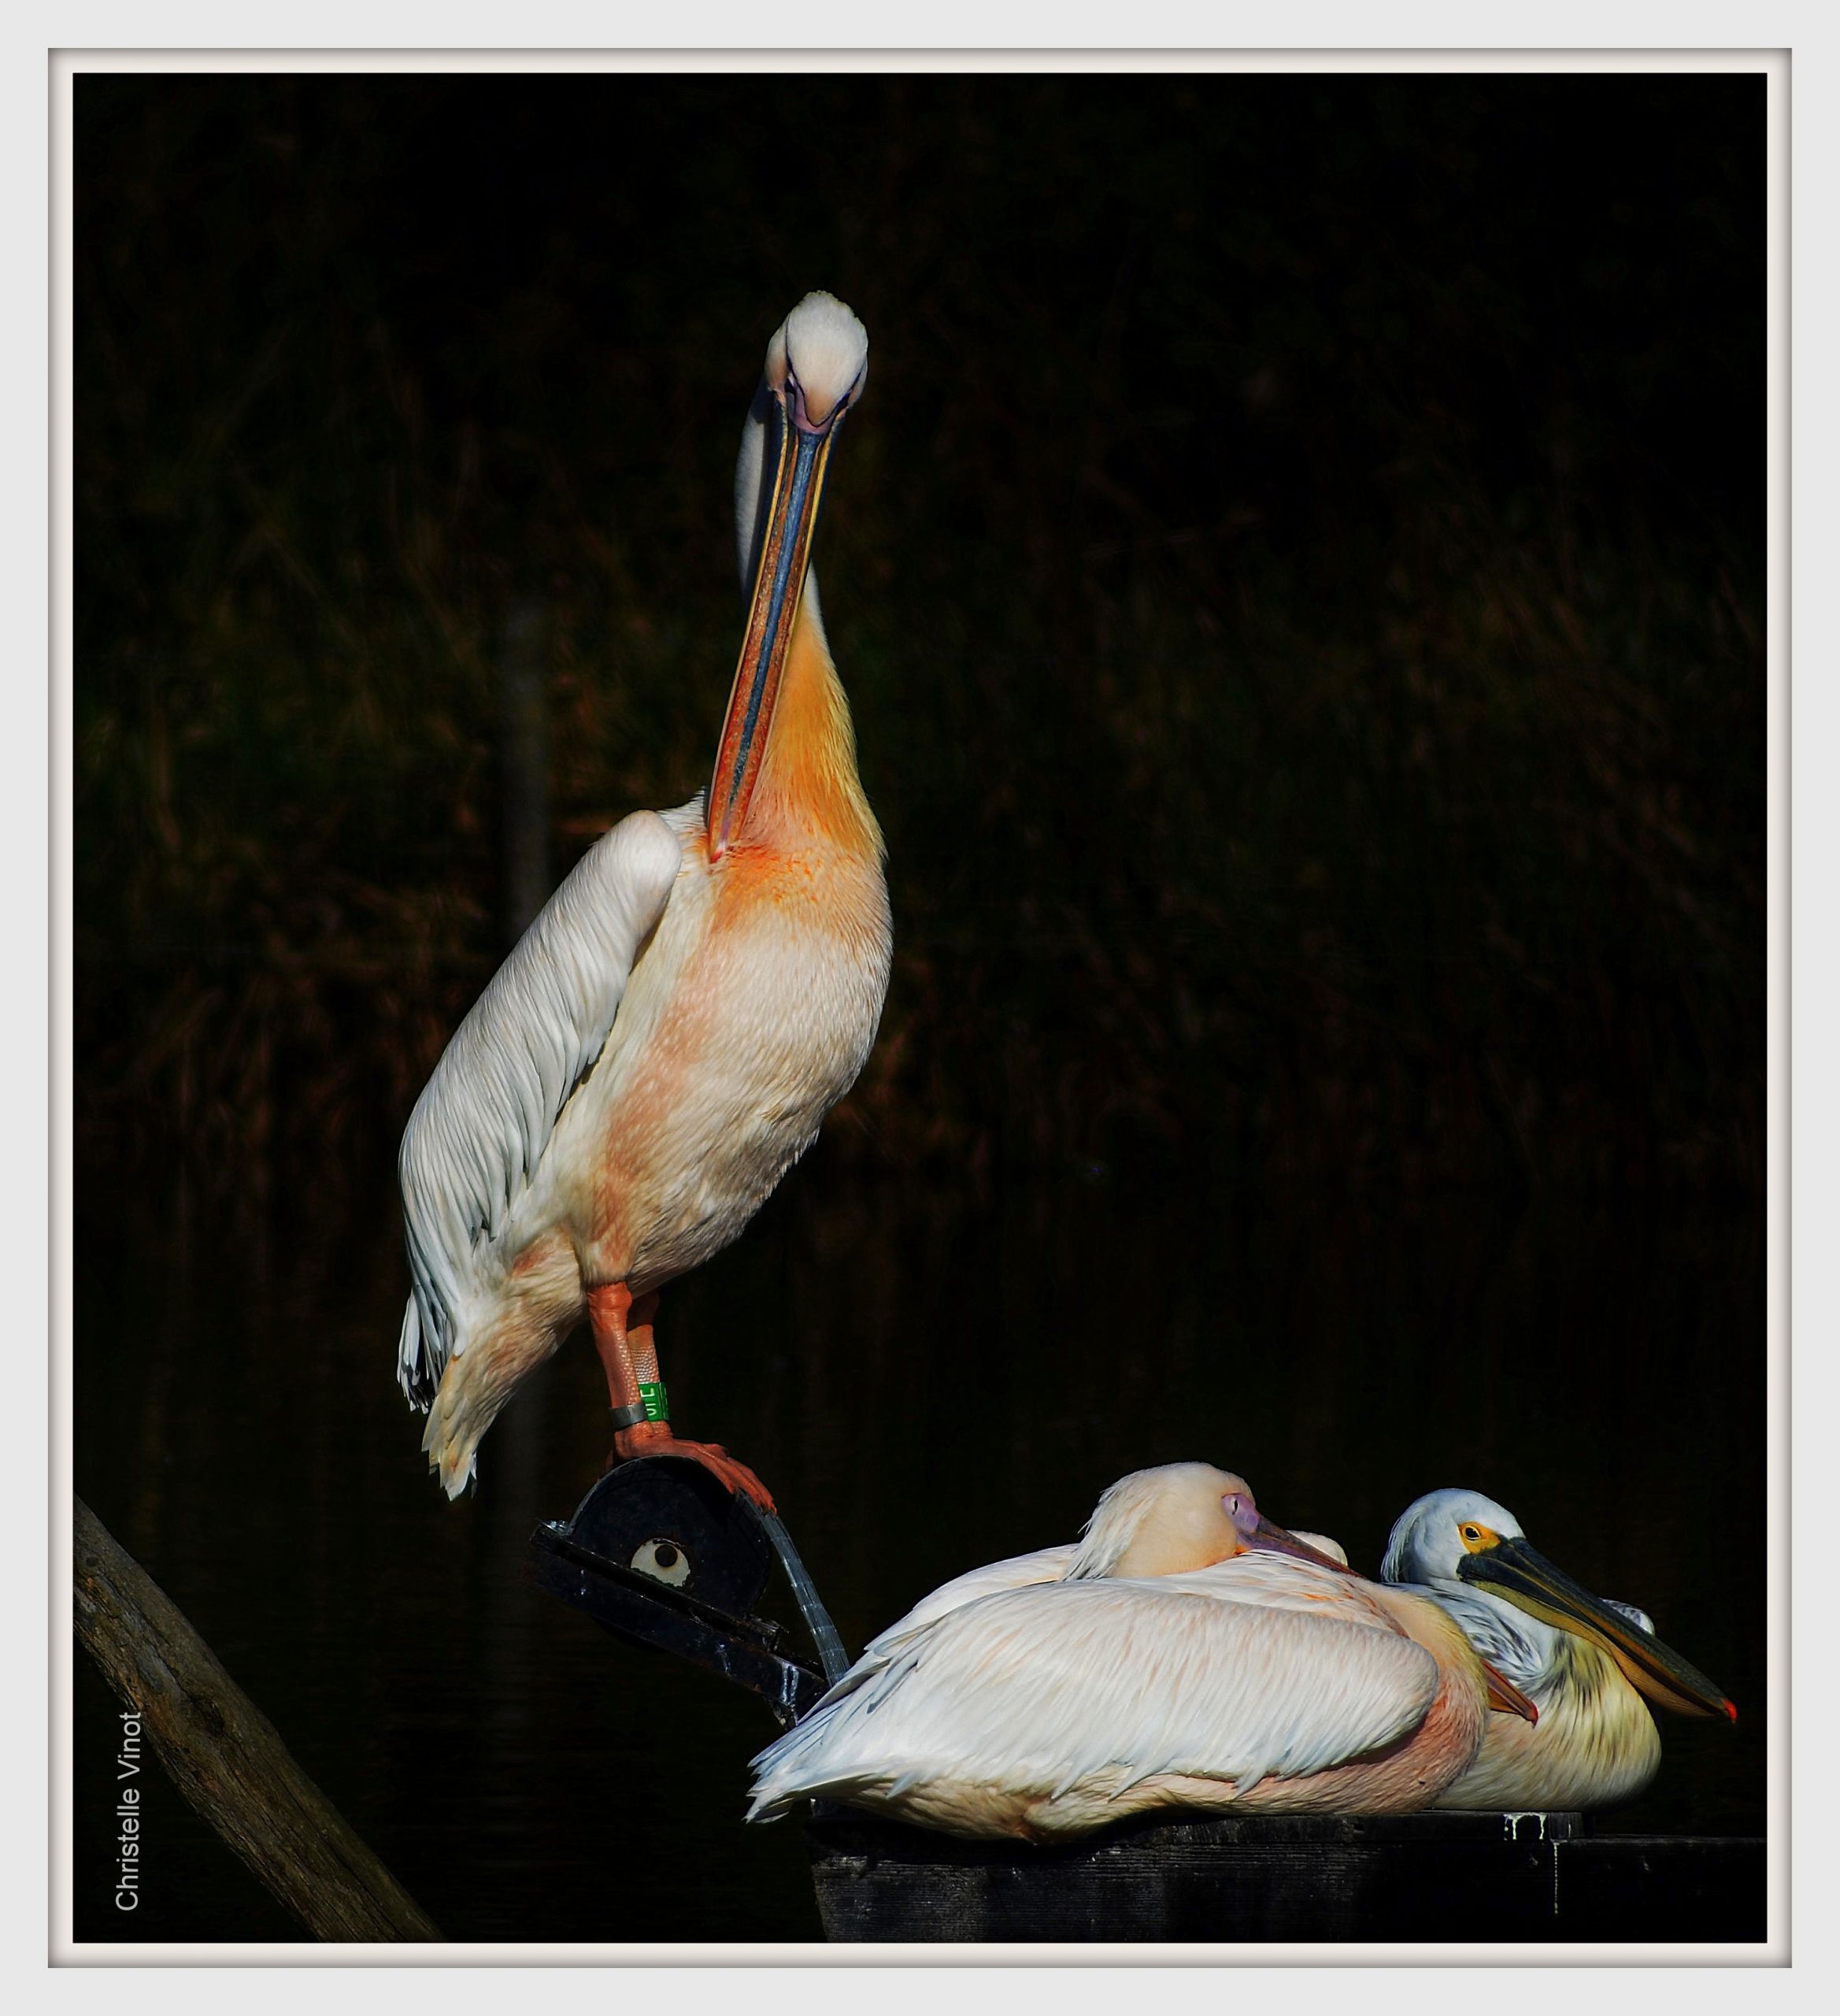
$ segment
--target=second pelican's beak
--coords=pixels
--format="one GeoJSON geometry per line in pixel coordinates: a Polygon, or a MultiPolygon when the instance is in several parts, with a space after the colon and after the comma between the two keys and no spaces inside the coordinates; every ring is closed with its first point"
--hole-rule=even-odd
{"type": "Polygon", "coordinates": [[[772,469],[744,640],[730,697],[708,800],[709,858],[713,864],[739,837],[767,746],[768,730],[805,585],[830,447],[857,387],[840,398],[817,422],[811,419],[805,394],[794,379],[772,391],[766,453],[772,469]]]}
{"type": "Polygon", "coordinates": [[[1735,1707],[1714,1684],[1664,1643],[1590,1594],[1520,1538],[1511,1536],[1468,1554],[1459,1563],[1457,1573],[1464,1582],[1493,1592],[1548,1624],[1593,1640],[1609,1653],[1631,1683],[1649,1698],[1679,1713],[1736,1718],[1735,1707]]]}

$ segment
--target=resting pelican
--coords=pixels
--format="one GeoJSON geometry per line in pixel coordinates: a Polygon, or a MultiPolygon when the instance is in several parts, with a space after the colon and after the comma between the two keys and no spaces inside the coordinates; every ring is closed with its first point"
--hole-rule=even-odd
{"type": "Polygon", "coordinates": [[[587,1315],[609,1384],[617,1455],[687,1455],[772,1510],[765,1488],[719,1447],[673,1436],[652,1331],[658,1288],[716,1253],[738,1235],[856,1078],[873,1041],[890,973],[890,928],[880,831],[858,780],[850,714],[827,646],[809,555],[829,451],[866,380],[868,336],[850,309],[827,294],[812,293],[773,335],[739,458],[735,503],[743,584],[752,589],[745,635],[708,792],[671,811],[634,813],[596,842],[540,913],[455,1033],[415,1108],[401,1146],[400,1172],[413,1291],[400,1336],[398,1377],[410,1402],[431,1414],[421,1445],[450,1497],[474,1475],[478,1443],[513,1391],[587,1315]]]}
{"type": "Polygon", "coordinates": [[[1392,1529],[1381,1573],[1389,1584],[1420,1585],[1459,1622],[1475,1650],[1522,1689],[1540,1710],[1536,1725],[1491,1717],[1476,1761],[1435,1800],[1443,1808],[1498,1810],[1587,1810],[1632,1796],[1649,1783],[1659,1766],[1660,1743],[1643,1695],[1680,1713],[1736,1718],[1735,1706],[1716,1687],[1657,1637],[1644,1612],[1594,1598],[1531,1547],[1513,1514],[1479,1492],[1446,1488],[1416,1500],[1392,1529]]]}
{"type": "Polygon", "coordinates": [[[1372,1584],[1260,1514],[1244,1480],[1202,1463],[1183,1463],[1131,1474],[1105,1492],[1079,1545],[1046,1550],[974,1570],[937,1590],[875,1640],[806,1719],[757,1758],[749,1819],[773,1819],[805,1797],[834,1798],[965,1836],[1060,1839],[1153,1807],[1286,1812],[1376,1812],[1423,1807],[1472,1762],[1491,1697],[1531,1714],[1512,1688],[1498,1685],[1453,1621],[1430,1601],[1372,1584]]]}

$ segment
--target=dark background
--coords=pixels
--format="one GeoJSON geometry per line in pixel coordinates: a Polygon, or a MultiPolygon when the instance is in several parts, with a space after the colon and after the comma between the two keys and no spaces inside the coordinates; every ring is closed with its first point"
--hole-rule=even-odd
{"type": "MultiPolygon", "coordinates": [[[[1489,1490],[1582,1580],[1646,1606],[1745,1711],[1736,1732],[1670,1721],[1662,1780],[1616,1825],[1763,1831],[1761,1578],[1705,1547],[1704,1493],[1763,1491],[1764,96],[1760,77],[112,77],[76,80],[77,1486],[210,1638],[328,1791],[450,1933],[628,1940],[814,1936],[796,1830],[736,1826],[758,1710],[613,1646],[515,1581],[523,1535],[579,1495],[605,1440],[592,1354],[568,1348],[487,1440],[477,1497],[448,1507],[426,1480],[391,1370],[405,1277],[391,1178],[395,1140],[439,1049],[504,950],[534,802],[551,881],[609,822],[704,783],[739,639],[731,461],[767,335],[809,287],[839,292],[871,331],[871,383],[834,459],[818,563],[869,793],[888,835],[897,958],[878,1049],[815,1151],[731,1253],[668,1295],[661,1334],[681,1426],[736,1445],[769,1479],[852,1645],[947,1573],[1072,1532],[1105,1482],[1138,1463],[1200,1455],[1242,1469],[1278,1518],[1335,1532],[1370,1566],[1397,1512],[1438,1483],[1489,1490]],[[542,731],[541,799],[506,759],[542,731]]],[[[79,1936],[286,1936],[288,1923],[180,1810],[135,1925],[98,1907],[109,1699],[82,1672],[76,1699],[79,1936]]]]}

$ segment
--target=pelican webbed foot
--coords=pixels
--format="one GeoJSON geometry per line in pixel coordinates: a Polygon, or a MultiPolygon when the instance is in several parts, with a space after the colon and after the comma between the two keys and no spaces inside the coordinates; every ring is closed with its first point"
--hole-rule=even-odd
{"type": "Polygon", "coordinates": [[[770,1492],[750,1468],[733,1458],[720,1445],[677,1438],[667,1421],[647,1421],[616,1432],[613,1455],[606,1467],[612,1469],[616,1462],[637,1457],[679,1457],[696,1462],[736,1494],[745,1496],[768,1516],[776,1516],[776,1506],[770,1492]]]}

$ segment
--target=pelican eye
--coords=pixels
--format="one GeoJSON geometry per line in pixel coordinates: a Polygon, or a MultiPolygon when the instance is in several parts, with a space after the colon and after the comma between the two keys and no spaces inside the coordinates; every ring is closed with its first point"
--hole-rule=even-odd
{"type": "Polygon", "coordinates": [[[1474,1552],[1498,1545],[1500,1538],[1494,1531],[1483,1525],[1472,1521],[1462,1523],[1460,1527],[1460,1536],[1467,1551],[1474,1552]]]}
{"type": "Polygon", "coordinates": [[[1240,1534],[1249,1536],[1258,1529],[1260,1516],[1249,1492],[1235,1492],[1224,1494],[1221,1503],[1231,1523],[1240,1534]]]}

